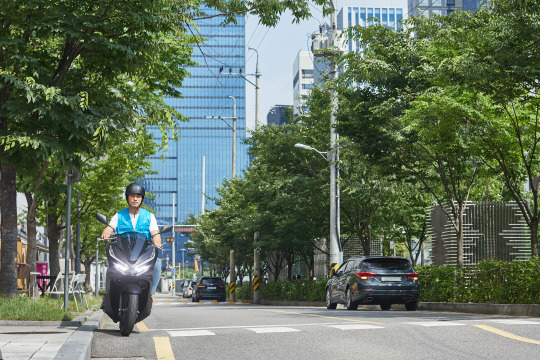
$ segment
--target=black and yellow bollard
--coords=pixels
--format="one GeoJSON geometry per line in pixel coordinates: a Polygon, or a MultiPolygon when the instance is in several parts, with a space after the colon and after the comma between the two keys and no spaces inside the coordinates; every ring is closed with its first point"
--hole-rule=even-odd
{"type": "Polygon", "coordinates": [[[329,277],[332,278],[333,276],[337,271],[338,267],[338,263],[330,263],[330,273],[329,277]]]}

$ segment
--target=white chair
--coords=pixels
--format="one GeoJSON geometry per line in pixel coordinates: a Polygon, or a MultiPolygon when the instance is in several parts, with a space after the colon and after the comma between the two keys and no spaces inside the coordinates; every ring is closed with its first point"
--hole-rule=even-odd
{"type": "Polygon", "coordinates": [[[76,277],[74,284],[74,290],[73,288],[74,293],[79,295],[81,299],[81,305],[82,303],[83,308],[88,309],[89,305],[86,296],[86,292],[84,289],[84,283],[86,278],[86,274],[77,274],[76,277]]]}
{"type": "MultiPolygon", "coordinates": [[[[65,277],[63,273],[60,273],[57,278],[49,294],[55,295],[59,295],[59,300],[60,296],[64,295],[64,292],[62,284],[64,284],[64,279],[65,277]]],[[[68,298],[70,293],[73,297],[76,307],[76,311],[79,312],[77,300],[76,295],[74,289],[75,281],[78,276],[70,272],[69,276],[70,276],[68,292],[68,298]]],[[[64,306],[63,302],[61,308],[64,306]]]]}

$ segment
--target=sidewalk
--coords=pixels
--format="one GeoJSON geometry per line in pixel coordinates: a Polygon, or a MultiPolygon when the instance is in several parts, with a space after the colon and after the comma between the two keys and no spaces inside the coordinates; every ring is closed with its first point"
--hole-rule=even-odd
{"type": "Polygon", "coordinates": [[[81,315],[78,320],[58,322],[52,321],[10,321],[0,320],[0,360],[26,360],[79,359],[83,360],[90,359],[93,332],[99,325],[103,312],[99,311],[89,311],[81,315]]]}

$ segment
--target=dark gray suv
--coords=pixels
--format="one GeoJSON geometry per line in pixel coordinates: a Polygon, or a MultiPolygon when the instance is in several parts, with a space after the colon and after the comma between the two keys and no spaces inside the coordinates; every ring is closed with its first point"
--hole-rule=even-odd
{"type": "Polygon", "coordinates": [[[382,310],[389,310],[392,304],[405,304],[406,310],[413,311],[417,309],[419,298],[419,286],[418,275],[414,270],[410,261],[401,257],[373,257],[352,257],[345,261],[327,283],[326,288],[326,304],[328,309],[335,309],[338,303],[345,304],[348,310],[356,310],[359,304],[378,304],[382,310]]]}
{"type": "Polygon", "coordinates": [[[221,278],[217,277],[201,277],[197,282],[196,286],[194,286],[193,291],[192,302],[197,302],[202,299],[213,299],[223,303],[226,299],[225,286],[225,282],[221,278]]]}

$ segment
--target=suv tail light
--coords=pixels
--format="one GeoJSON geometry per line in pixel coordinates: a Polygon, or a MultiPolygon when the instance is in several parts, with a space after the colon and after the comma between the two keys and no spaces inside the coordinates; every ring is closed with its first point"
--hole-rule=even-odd
{"type": "Polygon", "coordinates": [[[198,286],[196,287],[201,288],[206,288],[206,285],[204,284],[198,284],[198,286]]]}
{"type": "Polygon", "coordinates": [[[371,272],[367,272],[361,271],[363,272],[356,272],[357,277],[363,280],[366,280],[370,278],[374,278],[376,277],[376,273],[371,272]]]}
{"type": "Polygon", "coordinates": [[[417,280],[419,279],[419,275],[415,272],[411,273],[410,273],[406,275],[407,277],[408,278],[413,280],[417,280]]]}
{"type": "Polygon", "coordinates": [[[219,286],[218,284],[218,288],[225,288],[225,285],[224,284],[220,284],[219,286]]]}

